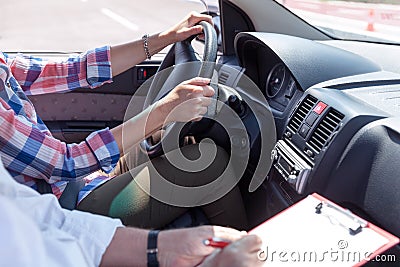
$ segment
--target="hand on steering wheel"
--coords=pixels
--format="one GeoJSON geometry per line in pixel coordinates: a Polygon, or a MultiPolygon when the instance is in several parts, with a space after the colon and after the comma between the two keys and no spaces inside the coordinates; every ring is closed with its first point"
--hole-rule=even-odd
{"type": "MultiPolygon", "coordinates": [[[[163,140],[174,137],[180,140],[177,142],[165,142],[163,143],[171,147],[166,150],[177,148],[175,144],[180,145],[181,138],[185,135],[180,131],[183,127],[183,123],[190,121],[198,121],[207,111],[207,107],[212,102],[204,98],[219,94],[208,85],[213,74],[215,61],[217,56],[217,36],[215,30],[212,25],[202,20],[200,24],[203,30],[205,37],[204,53],[202,62],[198,60],[190,43],[195,36],[190,36],[186,40],[175,43],[163,60],[151,84],[145,103],[145,107],[149,106],[154,103],[166,106],[165,112],[176,111],[171,113],[167,121],[171,123],[166,128],[163,140]],[[167,76],[160,74],[164,70],[175,65],[171,72],[167,72],[167,76]],[[197,78],[199,76],[199,77],[208,78],[202,81],[197,78]],[[182,63],[194,62],[195,64],[184,64],[182,63]],[[179,108],[175,109],[177,104],[179,104],[179,108]]],[[[140,147],[148,156],[153,157],[159,156],[166,152],[161,141],[156,144],[151,144],[151,138],[148,138],[140,143],[140,147]]],[[[192,29],[197,29],[197,27],[190,27],[191,23],[197,21],[189,18],[176,26],[178,30],[174,29],[181,37],[194,30],[186,30],[185,23],[192,29]]]]}
{"type": "Polygon", "coordinates": [[[210,79],[206,78],[197,77],[183,82],[177,86],[163,98],[158,101],[157,105],[166,119],[165,123],[180,122],[199,121],[207,111],[207,107],[212,103],[210,97],[214,95],[214,89],[208,85],[210,83],[210,79]]]}
{"type": "Polygon", "coordinates": [[[203,33],[203,27],[198,23],[203,21],[208,23],[212,25],[213,24],[211,16],[203,14],[196,12],[191,12],[181,21],[166,32],[166,34],[173,37],[172,43],[180,42],[187,39],[191,37],[191,36],[195,36],[203,33]]]}

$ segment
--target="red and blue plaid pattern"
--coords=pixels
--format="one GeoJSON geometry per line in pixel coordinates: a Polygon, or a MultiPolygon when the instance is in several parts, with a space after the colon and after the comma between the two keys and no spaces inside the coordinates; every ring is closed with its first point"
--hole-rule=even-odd
{"type": "MultiPolygon", "coordinates": [[[[109,128],[94,132],[87,137],[85,141],[78,144],[67,144],[54,138],[46,126],[38,116],[32,104],[25,95],[30,95],[70,91],[79,88],[95,88],[101,85],[112,81],[110,54],[109,47],[101,47],[69,58],[65,60],[55,61],[19,54],[13,57],[0,53],[0,151],[5,167],[16,180],[36,189],[35,179],[44,179],[50,184],[55,195],[59,198],[69,180],[84,179],[90,174],[100,169],[109,172],[114,168],[119,158],[119,149],[109,128]]],[[[92,191],[101,179],[105,181],[106,177],[91,178],[86,180],[88,184],[85,188],[86,195],[89,187],[92,191]]]]}
{"type": "Polygon", "coordinates": [[[95,88],[105,83],[112,81],[112,75],[110,59],[110,49],[106,46],[87,51],[86,53],[72,56],[66,59],[52,60],[19,54],[11,58],[5,54],[5,59],[11,70],[13,75],[21,86],[26,95],[36,95],[50,93],[70,91],[77,88],[95,88]]]}

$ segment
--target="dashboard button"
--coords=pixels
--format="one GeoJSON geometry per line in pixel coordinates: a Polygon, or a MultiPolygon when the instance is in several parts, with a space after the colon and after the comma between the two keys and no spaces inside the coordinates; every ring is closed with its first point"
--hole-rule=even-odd
{"type": "Polygon", "coordinates": [[[300,136],[303,136],[301,137],[306,138],[307,135],[310,129],[310,127],[308,125],[304,124],[303,123],[302,127],[301,127],[299,132],[300,136]]]}
{"type": "Polygon", "coordinates": [[[311,126],[314,124],[318,117],[318,114],[314,112],[312,112],[307,116],[306,121],[306,123],[311,126]]]}
{"type": "Polygon", "coordinates": [[[328,105],[322,102],[320,102],[314,107],[313,111],[319,115],[321,115],[321,114],[325,109],[327,106],[328,105]]]}

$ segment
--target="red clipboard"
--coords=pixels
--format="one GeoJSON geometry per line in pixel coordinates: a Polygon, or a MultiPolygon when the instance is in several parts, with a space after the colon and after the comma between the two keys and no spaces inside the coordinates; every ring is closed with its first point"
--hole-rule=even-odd
{"type": "Polygon", "coordinates": [[[399,238],[365,220],[316,193],[314,193],[279,213],[253,229],[248,234],[258,234],[264,242],[258,258],[265,261],[265,266],[361,266],[393,246],[399,243],[399,238]],[[334,253],[335,258],[331,257],[334,253]]]}

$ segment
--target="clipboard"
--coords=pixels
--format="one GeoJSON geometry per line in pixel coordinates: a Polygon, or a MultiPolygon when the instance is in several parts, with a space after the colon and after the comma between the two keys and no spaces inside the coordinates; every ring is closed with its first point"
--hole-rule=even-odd
{"type": "Polygon", "coordinates": [[[365,220],[314,192],[302,200],[289,207],[248,232],[260,236],[263,241],[262,247],[258,254],[259,259],[265,262],[264,266],[361,266],[393,246],[399,243],[399,238],[365,220]]]}

